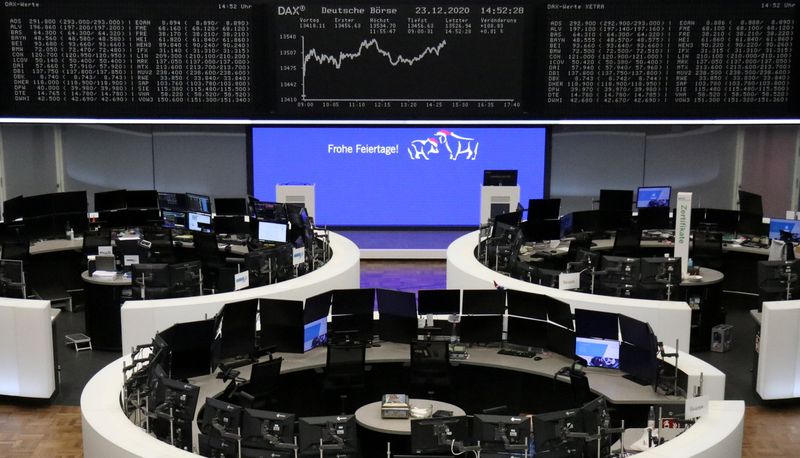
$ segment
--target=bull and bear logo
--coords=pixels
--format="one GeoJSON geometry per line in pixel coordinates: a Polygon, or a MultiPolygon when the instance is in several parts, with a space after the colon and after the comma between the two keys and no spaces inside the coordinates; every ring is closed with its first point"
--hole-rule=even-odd
{"type": "Polygon", "coordinates": [[[475,160],[477,156],[479,143],[473,138],[463,137],[442,128],[431,137],[419,140],[413,140],[407,149],[411,160],[418,160],[420,159],[429,160],[432,154],[439,155],[441,148],[448,152],[450,160],[457,160],[459,156],[464,155],[466,160],[475,160]]]}

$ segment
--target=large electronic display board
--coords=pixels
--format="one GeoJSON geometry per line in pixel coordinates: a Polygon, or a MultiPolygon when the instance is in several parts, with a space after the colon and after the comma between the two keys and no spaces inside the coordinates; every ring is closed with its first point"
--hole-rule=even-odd
{"type": "Polygon", "coordinates": [[[529,120],[596,119],[800,118],[798,86],[798,6],[796,1],[712,0],[695,1],[675,0],[417,0],[283,1],[279,0],[195,1],[7,0],[0,5],[0,116],[23,117],[174,118],[275,120],[280,119],[514,119],[529,120]]]}
{"type": "Polygon", "coordinates": [[[483,128],[441,125],[436,127],[253,127],[252,132],[252,191],[259,200],[274,201],[276,183],[315,183],[316,224],[338,226],[474,226],[479,224],[479,202],[484,169],[518,169],[521,194],[527,198],[540,198],[544,195],[546,175],[546,129],[541,127],[501,127],[483,128]]]}

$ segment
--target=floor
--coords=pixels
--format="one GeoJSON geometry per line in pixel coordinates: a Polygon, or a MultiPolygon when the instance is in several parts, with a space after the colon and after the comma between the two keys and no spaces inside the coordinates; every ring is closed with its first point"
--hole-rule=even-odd
{"type": "MultiPolygon", "coordinates": [[[[53,403],[46,406],[31,406],[0,399],[0,457],[16,458],[41,457],[73,458],[82,456],[79,403],[82,387],[95,372],[120,355],[112,352],[88,351],[78,353],[58,342],[58,356],[61,369],[61,388],[53,403]]],[[[727,323],[734,325],[734,347],[729,353],[700,353],[696,355],[724,371],[727,376],[726,394],[729,399],[744,399],[747,405],[743,457],[800,457],[800,403],[764,403],[754,396],[751,386],[752,348],[754,325],[748,311],[751,305],[747,298],[726,295],[727,323]]],[[[361,287],[379,287],[411,291],[446,287],[445,261],[361,261],[361,287]]],[[[56,323],[58,336],[84,330],[82,312],[59,314],[56,323]]]]}

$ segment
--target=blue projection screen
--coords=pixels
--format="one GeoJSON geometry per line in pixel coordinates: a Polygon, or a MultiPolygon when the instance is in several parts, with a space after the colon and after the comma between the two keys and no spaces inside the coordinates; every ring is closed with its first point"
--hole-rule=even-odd
{"type": "Polygon", "coordinates": [[[254,196],[260,200],[275,201],[275,184],[288,183],[312,183],[316,185],[316,223],[320,225],[343,226],[475,226],[479,224],[480,190],[485,169],[518,169],[522,200],[544,197],[547,129],[540,127],[503,127],[481,128],[433,127],[254,127],[252,131],[252,167],[254,196]]]}

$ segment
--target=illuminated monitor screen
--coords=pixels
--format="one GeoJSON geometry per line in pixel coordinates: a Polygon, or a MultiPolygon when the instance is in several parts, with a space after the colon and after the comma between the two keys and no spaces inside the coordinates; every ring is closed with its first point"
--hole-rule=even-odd
{"type": "Polygon", "coordinates": [[[254,127],[252,138],[253,190],[256,198],[267,201],[275,201],[275,183],[299,182],[314,183],[316,192],[315,221],[317,225],[380,226],[472,226],[479,223],[481,183],[485,169],[519,169],[518,183],[521,194],[529,198],[543,198],[545,189],[546,159],[546,129],[541,127],[467,127],[436,125],[424,127],[254,127]],[[303,164],[303,167],[275,167],[282,163],[303,164]]]}
{"type": "Polygon", "coordinates": [[[772,239],[780,239],[780,231],[790,232],[794,241],[800,241],[800,221],[796,220],[774,219],[770,219],[769,236],[772,239]]]}
{"type": "Polygon", "coordinates": [[[308,351],[319,346],[324,346],[327,342],[327,316],[304,325],[304,343],[303,352],[308,351]]]}
{"type": "Polygon", "coordinates": [[[164,223],[163,223],[165,227],[186,227],[186,213],[182,212],[177,212],[165,210],[162,213],[164,223]]]}
{"type": "Polygon", "coordinates": [[[575,355],[587,361],[588,367],[597,367],[619,369],[619,341],[576,337],[576,342],[575,355]]]}
{"type": "Polygon", "coordinates": [[[664,186],[662,187],[639,187],[637,194],[637,208],[658,207],[669,207],[671,194],[671,186],[664,186]]]}
{"type": "Polygon", "coordinates": [[[275,242],[286,242],[287,236],[287,224],[275,223],[264,221],[258,221],[258,239],[262,241],[275,242]]]}
{"type": "Polygon", "coordinates": [[[191,213],[191,212],[187,214],[188,218],[188,228],[193,231],[206,231],[210,230],[211,220],[211,215],[202,213],[191,213]]]}

